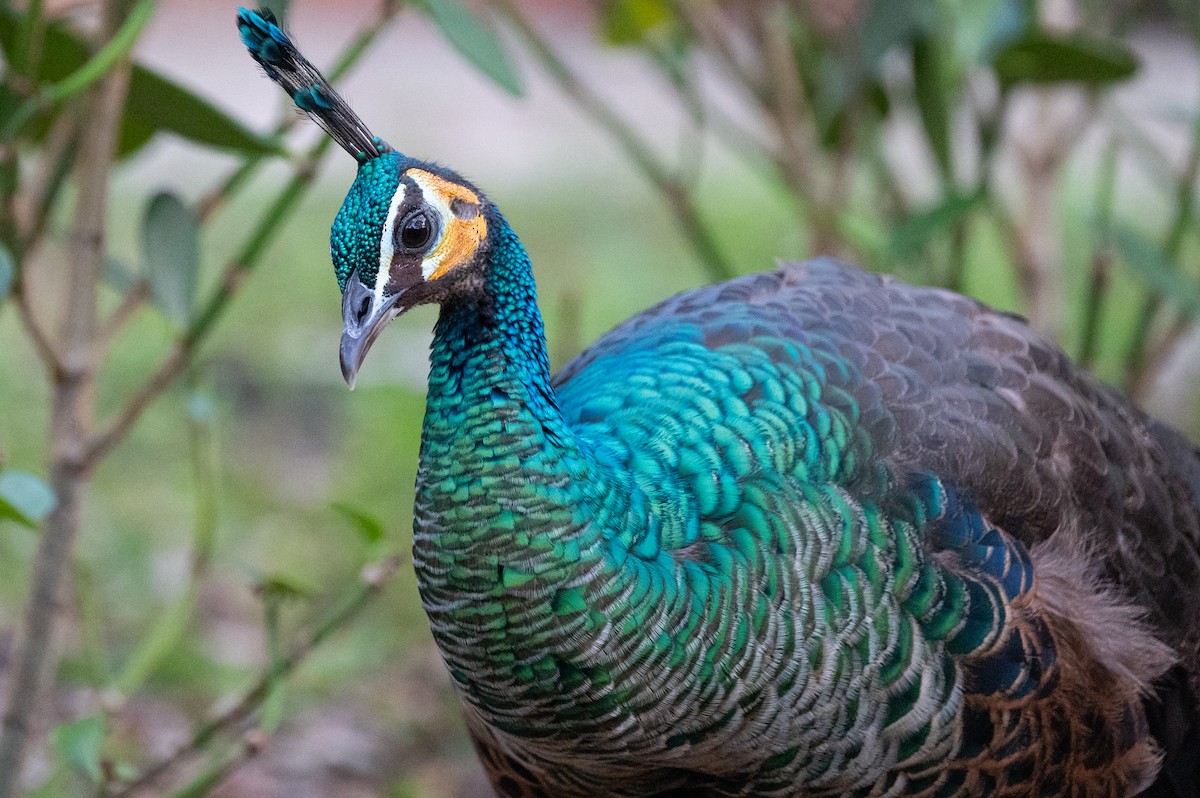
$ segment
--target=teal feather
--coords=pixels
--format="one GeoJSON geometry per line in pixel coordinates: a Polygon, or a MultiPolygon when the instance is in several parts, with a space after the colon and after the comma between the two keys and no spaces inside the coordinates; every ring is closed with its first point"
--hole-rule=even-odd
{"type": "MultiPolygon", "coordinates": [[[[502,215],[477,189],[451,172],[389,151],[365,159],[334,226],[330,248],[344,295],[383,304],[347,308],[357,336],[361,317],[438,301],[414,509],[414,558],[421,598],[484,766],[502,796],[1129,796],[1197,796],[1200,627],[1200,453],[1080,371],[1020,320],[943,290],[913,288],[824,258],[680,294],[614,328],[552,379],[529,256],[502,215]],[[441,224],[482,222],[487,237],[442,273],[402,247],[401,204],[423,202],[415,174],[450,185],[462,207],[441,224]],[[380,264],[385,240],[400,254],[380,264]]],[[[302,69],[289,39],[265,16],[242,11],[239,24],[253,55],[284,88],[322,87],[298,103],[320,117],[332,90],[302,69]]]]}

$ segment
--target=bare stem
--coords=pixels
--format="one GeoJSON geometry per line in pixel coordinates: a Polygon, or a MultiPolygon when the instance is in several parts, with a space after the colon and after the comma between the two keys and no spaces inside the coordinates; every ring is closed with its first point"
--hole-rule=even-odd
{"type": "Polygon", "coordinates": [[[1097,190],[1096,227],[1088,291],[1083,310],[1084,314],[1079,355],[1079,363],[1086,368],[1091,368],[1094,359],[1099,330],[1100,310],[1109,289],[1113,260],[1111,239],[1112,231],[1112,211],[1115,192],[1118,152],[1115,142],[1110,142],[1104,153],[1097,190]]]}
{"type": "Polygon", "coordinates": [[[618,115],[613,108],[582,82],[511,0],[493,0],[494,4],[509,20],[526,41],[532,54],[565,94],[588,116],[612,137],[639,170],[666,199],[688,241],[699,256],[705,270],[714,282],[734,277],[734,270],[718,246],[708,226],[703,220],[690,193],[679,179],[669,171],[629,124],[618,115]]]}
{"type": "Polygon", "coordinates": [[[105,320],[99,332],[93,353],[93,360],[98,364],[105,351],[111,346],[112,342],[134,315],[149,299],[151,294],[149,282],[143,279],[136,282],[123,297],[119,305],[105,320]]]}
{"type": "Polygon", "coordinates": [[[286,656],[274,660],[247,692],[231,707],[199,728],[190,740],[165,758],[150,766],[138,776],[110,794],[110,798],[126,798],[150,786],[206,747],[217,735],[228,732],[251,716],[267,697],[273,686],[292,672],[318,647],[331,635],[344,627],[357,616],[396,574],[402,561],[399,555],[393,555],[385,560],[364,568],[359,585],[325,621],[313,629],[307,638],[286,656]]]}
{"type": "MultiPolygon", "coordinates": [[[[1138,315],[1133,337],[1125,359],[1125,387],[1135,400],[1143,398],[1142,393],[1152,382],[1152,375],[1166,357],[1161,345],[1154,348],[1160,351],[1154,356],[1150,356],[1149,338],[1152,327],[1165,298],[1161,293],[1156,291],[1146,297],[1138,315]]],[[[1162,251],[1164,260],[1172,265],[1177,262],[1188,228],[1192,225],[1196,183],[1200,173],[1200,116],[1193,124],[1191,144],[1184,167],[1175,184],[1175,213],[1167,232],[1162,251]]],[[[1180,336],[1181,332],[1173,336],[1171,343],[1180,336]]]]}
{"type": "MultiPolygon", "coordinates": [[[[128,60],[122,60],[89,91],[88,107],[89,132],[81,142],[77,170],[79,194],[70,246],[71,279],[67,282],[65,315],[61,335],[62,368],[53,371],[53,392],[50,422],[50,481],[58,502],[46,521],[35,556],[22,629],[0,740],[0,798],[12,795],[19,781],[33,718],[48,679],[56,666],[55,636],[65,609],[67,593],[64,583],[79,528],[88,472],[82,455],[84,442],[90,438],[94,412],[94,377],[91,354],[96,331],[98,287],[104,263],[109,170],[115,151],[129,75],[128,60]]],[[[108,38],[120,27],[120,1],[112,0],[105,5],[101,36],[108,38]]]]}
{"type": "MultiPolygon", "coordinates": [[[[380,34],[386,29],[386,25],[399,13],[402,3],[385,0],[380,5],[379,12],[375,21],[363,29],[342,52],[337,61],[325,74],[331,83],[336,83],[358,62],[380,34]]],[[[246,158],[225,180],[222,184],[198,202],[198,215],[201,222],[205,221],[223,205],[251,177],[267,156],[255,155],[246,158]]],[[[272,137],[280,137],[301,121],[302,117],[294,113],[286,113],[272,132],[272,137]]]]}
{"type": "Polygon", "coordinates": [[[160,396],[189,365],[196,349],[205,340],[240,288],[245,277],[256,264],[280,226],[315,176],[315,164],[328,149],[332,140],[324,136],[300,162],[293,176],[260,220],[243,250],[226,265],[217,289],[174,345],[157,369],[124,405],[114,421],[87,443],[82,457],[86,464],[93,465],[104,457],[123,440],[153,401],[160,396]]]}

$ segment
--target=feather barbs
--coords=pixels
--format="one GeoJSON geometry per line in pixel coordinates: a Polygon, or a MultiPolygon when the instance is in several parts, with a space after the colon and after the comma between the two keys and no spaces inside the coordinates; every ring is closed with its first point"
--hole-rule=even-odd
{"type": "Polygon", "coordinates": [[[296,106],[307,114],[333,139],[361,164],[393,150],[388,144],[373,134],[316,67],[301,54],[270,11],[264,8],[254,11],[239,7],[237,14],[239,32],[243,42],[256,62],[261,66],[269,78],[286,90],[296,106]]]}

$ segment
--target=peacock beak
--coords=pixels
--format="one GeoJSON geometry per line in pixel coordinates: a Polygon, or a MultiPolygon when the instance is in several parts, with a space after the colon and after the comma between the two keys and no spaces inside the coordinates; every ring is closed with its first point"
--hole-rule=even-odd
{"type": "Polygon", "coordinates": [[[402,311],[396,305],[403,292],[381,296],[365,286],[354,272],[349,276],[343,296],[343,332],[340,344],[340,359],[342,374],[350,388],[354,388],[357,373],[368,351],[385,326],[402,311]]]}

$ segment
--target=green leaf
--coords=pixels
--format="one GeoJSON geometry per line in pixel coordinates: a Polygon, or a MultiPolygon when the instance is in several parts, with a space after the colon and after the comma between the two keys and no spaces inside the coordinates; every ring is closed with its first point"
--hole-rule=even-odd
{"type": "Polygon", "coordinates": [[[28,472],[17,470],[0,471],[0,519],[7,518],[34,529],[53,510],[57,502],[53,491],[43,480],[28,472]]]}
{"type": "Polygon", "coordinates": [[[369,543],[376,543],[385,536],[385,527],[376,517],[355,508],[345,503],[338,502],[331,505],[333,509],[347,519],[363,539],[369,543]]]}
{"type": "Polygon", "coordinates": [[[128,293],[140,278],[129,266],[117,258],[110,257],[105,259],[103,274],[103,281],[120,294],[128,293]]]}
{"type": "MultiPolygon", "coordinates": [[[[278,141],[254,132],[204,99],[144,66],[134,64],[131,71],[127,102],[122,122],[119,151],[122,156],[130,154],[147,141],[154,132],[164,131],[174,133],[199,144],[251,154],[277,154],[283,151],[278,141]]],[[[47,23],[44,33],[45,37],[35,79],[41,87],[58,83],[92,59],[89,45],[60,19],[47,23]]],[[[8,54],[18,46],[21,15],[7,7],[0,7],[0,44],[8,54]]],[[[39,118],[36,136],[39,140],[48,127],[47,118],[39,118]]],[[[7,118],[11,111],[5,107],[12,99],[0,98],[7,111],[1,118],[7,118]]]]}
{"type": "Polygon", "coordinates": [[[216,415],[216,409],[212,398],[209,394],[198,391],[190,395],[187,402],[187,411],[191,420],[199,424],[211,424],[216,415]]]}
{"type": "Polygon", "coordinates": [[[950,127],[950,114],[944,70],[944,53],[937,37],[930,35],[923,35],[914,42],[912,55],[913,61],[914,89],[916,103],[925,134],[943,179],[948,180],[952,177],[952,161],[950,127]]]}
{"type": "Polygon", "coordinates": [[[100,766],[101,752],[105,734],[106,722],[104,715],[91,715],[72,722],[58,725],[51,732],[51,740],[55,750],[61,758],[83,773],[95,783],[99,783],[102,775],[100,766]]]}
{"type": "Polygon", "coordinates": [[[14,268],[12,256],[8,249],[0,242],[0,305],[2,305],[7,298],[10,291],[14,275],[14,268]]]}
{"type": "Polygon", "coordinates": [[[673,21],[674,17],[670,4],[665,0],[610,0],[602,15],[603,37],[608,44],[625,45],[635,44],[646,40],[650,32],[673,21]]]}
{"type": "Polygon", "coordinates": [[[312,586],[293,576],[282,573],[274,573],[260,577],[255,586],[255,592],[266,600],[297,599],[307,599],[312,597],[316,591],[312,586]]]}
{"type": "Polygon", "coordinates": [[[143,136],[146,129],[153,131],[168,131],[198,144],[250,154],[266,155],[284,153],[278,140],[255,133],[208,101],[151,70],[135,66],[131,75],[124,124],[139,126],[143,136]]]}
{"type": "Polygon", "coordinates": [[[897,259],[905,259],[913,256],[920,252],[937,233],[948,229],[969,216],[982,201],[983,197],[982,192],[975,192],[969,195],[953,193],[948,196],[937,206],[910,214],[893,227],[889,243],[890,257],[897,259]]]}
{"type": "Polygon", "coordinates": [[[143,252],[154,304],[179,326],[186,326],[192,316],[199,269],[199,222],[194,212],[173,194],[159,192],[149,203],[143,222],[143,252]]]}
{"type": "Polygon", "coordinates": [[[1005,89],[1020,83],[1045,84],[1068,82],[1080,83],[1095,87],[1125,80],[1136,73],[1139,63],[1136,55],[1122,44],[1114,40],[1097,38],[1081,34],[1059,36],[1040,31],[1032,31],[1005,46],[996,54],[993,64],[997,77],[1005,89]]]}
{"type": "Polygon", "coordinates": [[[417,0],[417,4],[430,16],[448,42],[476,67],[501,87],[513,96],[522,96],[523,90],[519,76],[497,35],[458,0],[417,0]]]}
{"type": "Polygon", "coordinates": [[[69,75],[47,89],[50,101],[57,103],[77,94],[110,70],[117,61],[129,53],[154,11],[154,0],[141,0],[130,12],[118,31],[97,53],[69,75]]]}
{"type": "Polygon", "coordinates": [[[192,618],[194,603],[194,592],[190,585],[184,593],[163,609],[146,635],[139,642],[114,683],[115,689],[122,695],[130,695],[143,685],[147,679],[154,675],[171,654],[180,646],[192,618]]]}
{"type": "Polygon", "coordinates": [[[1200,313],[1200,280],[1180,272],[1174,264],[1164,256],[1162,248],[1135,229],[1119,224],[1113,231],[1115,246],[1131,269],[1133,274],[1151,293],[1159,295],[1167,302],[1173,304],[1182,311],[1193,314],[1200,313]]]}

